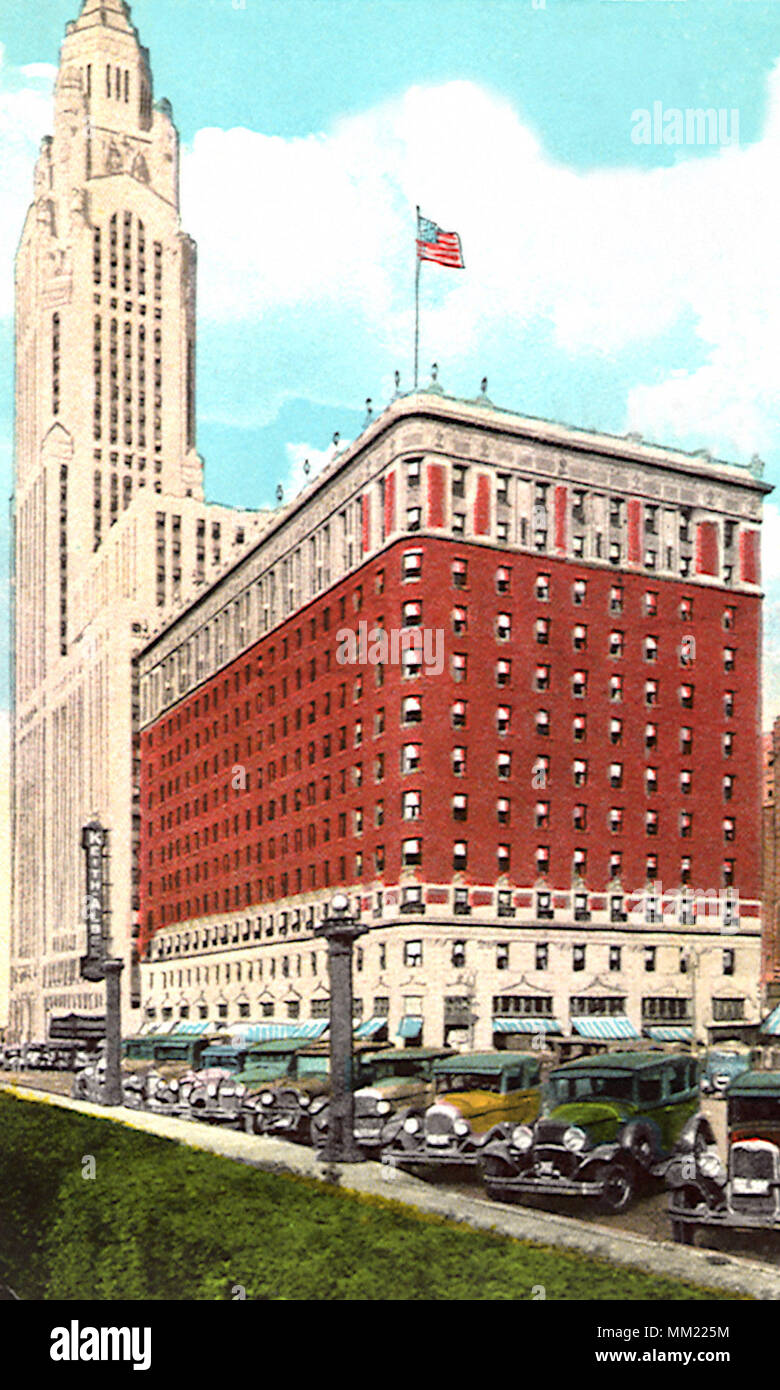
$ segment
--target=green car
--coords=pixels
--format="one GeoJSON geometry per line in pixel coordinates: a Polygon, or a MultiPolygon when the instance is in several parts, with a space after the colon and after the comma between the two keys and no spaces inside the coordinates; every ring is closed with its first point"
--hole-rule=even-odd
{"type": "Polygon", "coordinates": [[[534,1125],[504,1126],[503,1136],[492,1140],[480,1156],[480,1171],[489,1196],[505,1200],[534,1195],[595,1198],[606,1211],[619,1212],[629,1206],[644,1180],[663,1177],[673,1154],[709,1143],[709,1124],[699,1113],[699,1065],[691,1055],[662,1055],[657,1052],[624,1052],[578,1059],[552,1071],[545,1087],[542,1114],[534,1125]]]}

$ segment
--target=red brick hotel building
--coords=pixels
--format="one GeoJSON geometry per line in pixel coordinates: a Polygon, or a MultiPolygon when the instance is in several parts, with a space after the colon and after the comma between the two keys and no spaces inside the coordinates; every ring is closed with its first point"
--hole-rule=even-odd
{"type": "Polygon", "coordinates": [[[397,399],[269,524],[258,543],[151,639],[138,658],[141,787],[140,918],[143,1006],[149,1023],[198,1018],[289,1029],[328,1016],[325,947],[312,932],[334,890],[346,887],[370,930],[356,954],[354,1016],[366,1034],[491,1047],[526,1032],[573,1036],[719,1037],[760,1017],[760,520],[765,485],[746,467],[518,416],[489,403],[448,399],[437,385],[397,399]]]}

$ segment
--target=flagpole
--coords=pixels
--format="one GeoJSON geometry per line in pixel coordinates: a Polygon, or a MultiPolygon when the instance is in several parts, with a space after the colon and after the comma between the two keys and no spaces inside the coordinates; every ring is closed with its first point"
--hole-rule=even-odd
{"type": "Polygon", "coordinates": [[[419,296],[420,262],[419,249],[417,243],[419,236],[420,208],[417,204],[416,214],[415,258],[416,262],[415,281],[415,325],[414,348],[414,389],[417,390],[418,380],[419,329],[419,296]]]}

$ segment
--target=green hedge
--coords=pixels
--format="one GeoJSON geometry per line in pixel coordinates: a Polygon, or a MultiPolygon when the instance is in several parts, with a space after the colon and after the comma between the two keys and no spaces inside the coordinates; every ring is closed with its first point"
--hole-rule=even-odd
{"type": "Polygon", "coordinates": [[[563,1251],[540,1248],[410,1212],[390,1201],[358,1198],[303,1179],[272,1175],[107,1121],[0,1093],[0,1276],[24,1298],[95,1300],[133,1299],[230,1300],[234,1285],[244,1286],[248,1300],[499,1300],[531,1298],[534,1286],[543,1285],[548,1299],[707,1299],[728,1297],[563,1251]],[[84,1179],[84,1156],[95,1158],[96,1179],[84,1179]]]}

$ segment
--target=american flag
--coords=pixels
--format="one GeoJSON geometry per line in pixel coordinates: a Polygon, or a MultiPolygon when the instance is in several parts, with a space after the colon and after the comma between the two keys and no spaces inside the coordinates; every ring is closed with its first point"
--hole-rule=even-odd
{"type": "Polygon", "coordinates": [[[451,268],[465,268],[459,234],[452,232],[445,232],[436,224],[418,213],[417,250],[417,261],[429,260],[451,268]]]}

